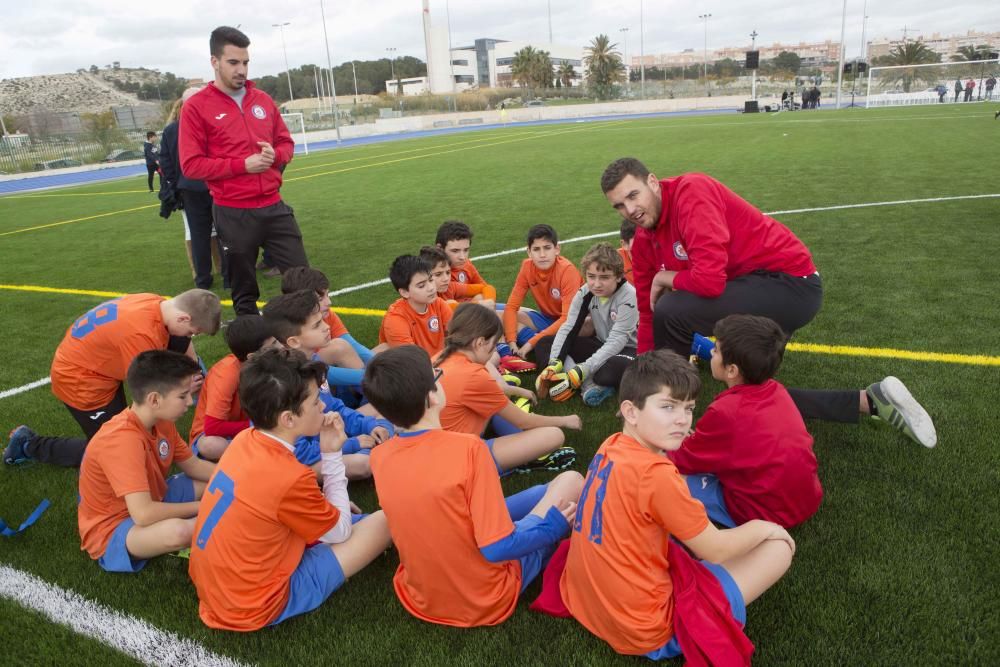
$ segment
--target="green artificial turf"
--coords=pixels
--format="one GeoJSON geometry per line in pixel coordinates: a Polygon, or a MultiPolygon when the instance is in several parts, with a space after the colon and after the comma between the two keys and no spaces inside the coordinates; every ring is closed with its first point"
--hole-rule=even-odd
{"type": "MultiPolygon", "coordinates": [[[[527,227],[545,221],[566,238],[617,230],[619,219],[599,191],[600,172],[613,158],[634,154],[662,177],[685,171],[706,171],[765,211],[995,193],[1000,156],[991,146],[1000,127],[984,104],[949,107],[603,121],[489,130],[328,151],[297,158],[287,170],[283,196],[296,211],[311,262],[329,275],[333,290],[383,278],[393,258],[433,241],[435,228],[445,219],[463,219],[474,229],[473,255],[521,247],[527,227]]],[[[788,576],[750,607],[748,628],[759,664],[996,664],[999,660],[998,555],[998,367],[788,352],[778,378],[790,386],[858,389],[888,374],[900,376],[934,416],[940,445],[926,451],[884,425],[811,423],[826,498],[817,516],[793,532],[799,548],[788,576]]],[[[242,661],[265,664],[644,664],[640,659],[620,657],[574,622],[534,615],[523,601],[511,619],[497,628],[463,630],[425,625],[406,614],[391,591],[396,555],[392,551],[347,584],[316,612],[248,636],[209,631],[197,619],[197,601],[182,559],[157,558],[138,576],[106,575],[80,551],[76,525],[76,471],[32,465],[0,468],[0,516],[17,525],[44,496],[54,505],[33,529],[0,543],[0,561],[242,661]]],[[[796,342],[1000,356],[998,199],[971,199],[778,215],[812,250],[825,284],[825,302],[819,317],[796,335],[796,342]]],[[[179,216],[161,220],[140,177],[90,186],[0,198],[0,284],[122,292],[177,293],[191,286],[179,216]]],[[[46,377],[53,350],[71,321],[103,298],[0,289],[0,314],[8,350],[0,370],[0,391],[46,377]]],[[[2,600],[4,641],[14,641],[17,664],[126,662],[99,645],[2,600]]],[[[26,422],[40,432],[76,434],[78,426],[45,387],[0,400],[0,430],[26,422]]],[[[566,434],[582,473],[601,440],[618,429],[611,407],[593,410],[576,401],[540,407],[548,415],[579,410],[586,428],[566,434]]],[[[477,261],[480,272],[506,296],[523,254],[477,261]]],[[[396,296],[385,284],[335,297],[334,306],[383,308],[396,296]]],[[[357,339],[374,345],[379,319],[346,314],[343,319],[357,339]]],[[[195,341],[208,364],[227,353],[220,336],[195,341]]],[[[350,494],[365,510],[377,507],[371,483],[355,483],[350,494]]],[[[508,494],[548,479],[536,472],[503,480],[508,494]]],[[[699,413],[721,388],[704,369],[699,413]]],[[[562,253],[577,262],[592,242],[565,243],[562,253]]],[[[278,293],[278,279],[260,278],[264,297],[278,293]]]]}

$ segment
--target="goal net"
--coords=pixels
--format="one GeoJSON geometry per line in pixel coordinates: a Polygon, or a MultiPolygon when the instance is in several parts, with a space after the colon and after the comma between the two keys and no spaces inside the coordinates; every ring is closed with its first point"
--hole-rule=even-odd
{"type": "Polygon", "coordinates": [[[289,130],[298,145],[302,145],[303,153],[309,155],[309,150],[306,133],[303,113],[297,112],[295,113],[285,113],[281,114],[289,130]]]}
{"type": "Polygon", "coordinates": [[[991,78],[1000,78],[1000,63],[996,60],[978,60],[974,61],[947,62],[912,65],[871,67],[868,72],[867,90],[865,108],[996,100],[1000,95],[1000,89],[987,90],[987,81],[991,78]],[[974,84],[970,95],[966,95],[966,84],[971,80],[974,84]],[[956,82],[960,83],[960,90],[956,93],[956,82]]]}

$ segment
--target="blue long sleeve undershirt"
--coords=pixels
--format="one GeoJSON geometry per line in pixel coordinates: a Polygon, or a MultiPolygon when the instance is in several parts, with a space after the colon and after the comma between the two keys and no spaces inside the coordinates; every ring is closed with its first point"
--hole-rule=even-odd
{"type": "Polygon", "coordinates": [[[482,555],[489,561],[494,563],[517,559],[558,541],[568,533],[570,526],[557,507],[551,506],[543,519],[532,513],[516,522],[514,531],[507,536],[489,545],[479,548],[482,555]]]}

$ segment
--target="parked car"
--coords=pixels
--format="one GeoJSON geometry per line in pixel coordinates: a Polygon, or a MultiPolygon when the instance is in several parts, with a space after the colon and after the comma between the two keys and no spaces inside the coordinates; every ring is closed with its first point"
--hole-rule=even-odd
{"type": "Polygon", "coordinates": [[[137,150],[123,149],[113,151],[101,161],[106,163],[123,161],[138,160],[144,159],[144,152],[137,150]]]}
{"type": "Polygon", "coordinates": [[[81,166],[82,162],[79,160],[71,158],[64,158],[35,163],[34,166],[34,170],[49,170],[81,166]]]}

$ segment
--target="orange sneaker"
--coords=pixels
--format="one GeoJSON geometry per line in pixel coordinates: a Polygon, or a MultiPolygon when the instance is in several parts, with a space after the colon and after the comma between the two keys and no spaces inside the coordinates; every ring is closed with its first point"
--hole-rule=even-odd
{"type": "Polygon", "coordinates": [[[534,371],[538,368],[535,363],[523,359],[515,355],[507,355],[500,359],[499,369],[503,372],[516,373],[521,373],[534,371]]]}

